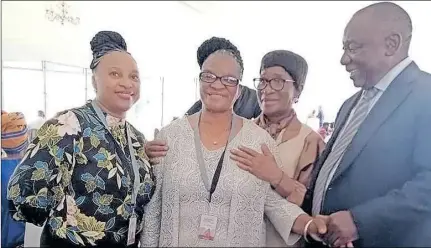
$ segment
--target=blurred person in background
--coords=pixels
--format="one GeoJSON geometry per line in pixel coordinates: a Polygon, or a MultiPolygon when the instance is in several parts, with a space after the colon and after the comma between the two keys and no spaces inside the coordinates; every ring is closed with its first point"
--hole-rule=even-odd
{"type": "Polygon", "coordinates": [[[30,145],[22,161],[10,179],[8,187],[8,198],[16,209],[15,218],[41,226],[46,222],[42,233],[40,245],[44,247],[59,247],[63,248],[88,246],[97,247],[137,247],[140,233],[144,227],[143,219],[144,207],[150,200],[153,193],[153,172],[144,149],[145,137],[125,120],[126,114],[140,97],[140,80],[138,68],[135,60],[127,50],[126,42],[120,34],[110,31],[101,31],[96,34],[90,43],[93,54],[93,59],[90,66],[93,73],[93,86],[96,92],[96,98],[81,107],[63,111],[45,123],[38,131],[36,137],[30,145]]]}
{"type": "Polygon", "coordinates": [[[319,128],[323,126],[324,121],[325,117],[322,106],[320,104],[318,107],[318,111],[316,116],[319,120],[319,128]]]}
{"type": "Polygon", "coordinates": [[[308,116],[305,124],[306,124],[312,128],[312,130],[317,131],[318,131],[319,127],[319,118],[317,118],[316,110],[314,109],[313,109],[308,116]]]}
{"type": "Polygon", "coordinates": [[[25,223],[19,222],[13,219],[10,213],[10,208],[6,192],[8,182],[11,176],[23,157],[25,150],[28,145],[28,135],[27,124],[24,116],[22,113],[16,112],[8,113],[2,110],[1,117],[1,147],[2,151],[1,170],[1,238],[2,247],[16,247],[24,245],[25,227],[25,223]]]}
{"type": "Polygon", "coordinates": [[[322,126],[322,127],[319,128],[318,132],[320,136],[321,136],[323,140],[326,140],[327,136],[328,136],[330,132],[329,128],[330,130],[329,124],[328,122],[324,122],[322,126]]]}

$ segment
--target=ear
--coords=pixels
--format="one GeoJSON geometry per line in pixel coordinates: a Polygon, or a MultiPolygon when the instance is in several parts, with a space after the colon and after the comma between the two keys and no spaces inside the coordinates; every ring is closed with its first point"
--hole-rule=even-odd
{"type": "Polygon", "coordinates": [[[385,43],[387,51],[385,53],[386,56],[392,56],[398,51],[401,46],[402,42],[402,36],[398,33],[393,33],[385,38],[385,43]]]}

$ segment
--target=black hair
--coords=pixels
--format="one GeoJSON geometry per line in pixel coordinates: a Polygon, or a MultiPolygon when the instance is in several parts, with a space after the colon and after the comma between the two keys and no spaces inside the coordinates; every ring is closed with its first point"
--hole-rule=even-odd
{"type": "Polygon", "coordinates": [[[112,31],[99,31],[93,38],[90,43],[93,55],[93,59],[90,66],[91,69],[95,69],[95,68],[99,62],[101,57],[108,53],[112,51],[123,51],[127,52],[127,45],[123,37],[119,33],[112,31]]]}
{"type": "Polygon", "coordinates": [[[241,77],[242,77],[244,69],[243,61],[240,52],[237,47],[228,40],[224,38],[216,37],[212,37],[201,44],[197,51],[197,61],[200,68],[202,69],[203,64],[208,57],[212,54],[218,51],[223,50],[228,51],[235,59],[238,63],[239,64],[241,77]]]}

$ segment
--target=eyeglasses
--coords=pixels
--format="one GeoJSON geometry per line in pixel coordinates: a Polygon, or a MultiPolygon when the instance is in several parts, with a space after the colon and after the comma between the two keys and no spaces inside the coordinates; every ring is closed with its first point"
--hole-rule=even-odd
{"type": "Polygon", "coordinates": [[[223,76],[219,77],[209,72],[201,72],[199,75],[199,79],[204,82],[207,83],[213,83],[217,80],[220,79],[221,83],[226,86],[231,87],[237,86],[239,84],[240,80],[234,77],[230,76],[223,76]]]}
{"type": "Polygon", "coordinates": [[[283,79],[278,78],[274,78],[269,80],[262,78],[254,78],[253,80],[255,88],[258,90],[262,90],[266,88],[268,84],[273,90],[277,91],[281,91],[284,87],[285,84],[290,82],[293,83],[296,81],[283,79]]]}

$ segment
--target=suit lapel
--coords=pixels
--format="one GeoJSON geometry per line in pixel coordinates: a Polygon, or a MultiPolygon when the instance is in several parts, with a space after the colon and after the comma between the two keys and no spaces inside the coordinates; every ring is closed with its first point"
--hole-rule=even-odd
{"type": "Polygon", "coordinates": [[[404,102],[412,90],[413,82],[416,78],[420,70],[414,62],[413,62],[397,76],[382,95],[369,113],[364,121],[360,126],[350,145],[347,147],[343,157],[333,177],[332,181],[336,180],[353,162],[367,144],[369,140],[392,113],[398,108],[400,104],[404,102]]]}

